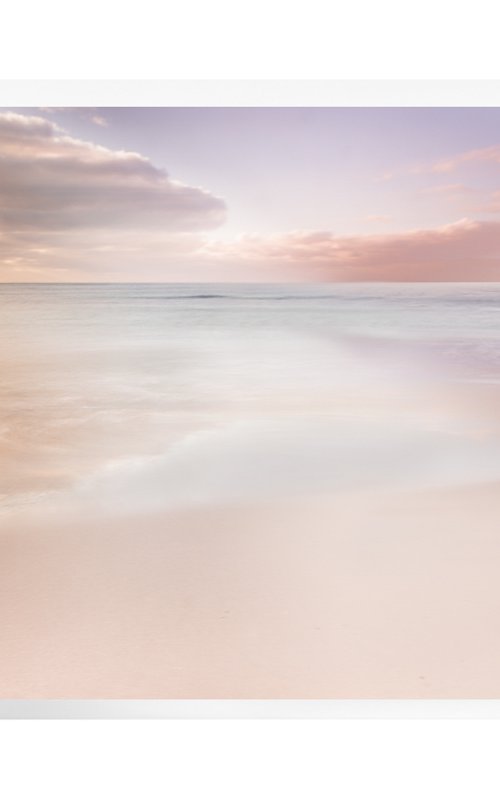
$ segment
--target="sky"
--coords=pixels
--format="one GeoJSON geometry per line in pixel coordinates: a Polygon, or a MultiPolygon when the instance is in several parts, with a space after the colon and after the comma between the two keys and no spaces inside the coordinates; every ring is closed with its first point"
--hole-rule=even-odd
{"type": "Polygon", "coordinates": [[[0,282],[163,281],[500,281],[500,108],[15,108],[0,110],[0,282]]]}

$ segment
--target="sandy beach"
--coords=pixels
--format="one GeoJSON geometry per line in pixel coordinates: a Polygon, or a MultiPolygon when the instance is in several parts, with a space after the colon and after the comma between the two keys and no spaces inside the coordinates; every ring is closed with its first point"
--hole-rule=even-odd
{"type": "Polygon", "coordinates": [[[500,598],[498,581],[500,494],[498,484],[442,491],[315,499],[315,503],[293,503],[81,521],[30,523],[3,531],[0,538],[1,575],[0,690],[2,698],[486,698],[500,696],[500,644],[497,632],[500,598]]]}

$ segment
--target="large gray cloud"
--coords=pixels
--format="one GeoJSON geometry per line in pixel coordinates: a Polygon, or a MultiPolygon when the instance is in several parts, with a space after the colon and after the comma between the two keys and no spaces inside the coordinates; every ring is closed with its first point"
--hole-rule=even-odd
{"type": "Polygon", "coordinates": [[[0,114],[0,258],[16,259],[28,250],[57,248],[62,237],[66,249],[72,245],[68,235],[73,231],[86,232],[90,238],[95,234],[100,244],[116,245],[122,232],[129,237],[135,232],[136,237],[153,235],[161,249],[161,236],[211,229],[221,224],[225,217],[225,204],[221,199],[200,188],[184,185],[171,177],[138,153],[114,150],[71,137],[49,119],[7,112],[0,114]],[[16,244],[23,243],[24,251],[16,252],[16,244]]]}

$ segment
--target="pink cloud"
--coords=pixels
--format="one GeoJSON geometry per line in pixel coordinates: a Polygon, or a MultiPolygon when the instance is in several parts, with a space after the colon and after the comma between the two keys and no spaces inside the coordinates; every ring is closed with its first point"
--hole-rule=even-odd
{"type": "Polygon", "coordinates": [[[452,197],[457,197],[473,193],[475,190],[461,183],[450,183],[448,184],[444,184],[422,188],[418,191],[418,195],[431,196],[435,195],[439,196],[452,197]]]}
{"type": "Polygon", "coordinates": [[[85,231],[69,233],[57,239],[56,247],[50,234],[34,239],[29,231],[0,237],[0,248],[9,264],[9,279],[87,280],[147,280],[301,282],[328,281],[500,281],[500,221],[476,221],[464,219],[455,223],[435,229],[409,231],[404,233],[340,237],[329,231],[297,231],[271,236],[246,235],[232,241],[210,240],[200,234],[151,234],[145,239],[134,231],[124,232],[114,238],[104,231],[89,240],[85,231]],[[138,276],[138,264],[142,265],[138,276]]]}
{"type": "Polygon", "coordinates": [[[415,164],[406,168],[385,173],[379,177],[379,181],[389,181],[395,178],[399,175],[423,175],[431,173],[440,174],[444,175],[455,171],[464,165],[471,164],[500,164],[500,144],[496,144],[485,148],[480,148],[460,153],[445,157],[431,163],[425,163],[415,164]]]}
{"type": "Polygon", "coordinates": [[[491,195],[490,201],[483,205],[480,210],[490,213],[500,213],[500,191],[496,190],[491,195]]]}
{"type": "Polygon", "coordinates": [[[244,263],[258,271],[261,276],[267,267],[274,272],[278,266],[290,279],[336,281],[470,281],[500,280],[500,223],[465,219],[436,229],[410,231],[405,233],[367,236],[337,237],[330,232],[295,232],[267,238],[248,236],[232,243],[207,243],[203,249],[205,257],[217,261],[222,260],[239,264],[244,263]]]}
{"type": "Polygon", "coordinates": [[[440,160],[434,163],[431,168],[431,172],[442,173],[452,172],[460,166],[471,162],[478,163],[493,163],[500,164],[500,143],[489,147],[467,151],[456,155],[449,158],[440,160]]]}
{"type": "Polygon", "coordinates": [[[387,223],[391,221],[391,217],[388,215],[377,214],[373,214],[365,217],[366,222],[379,223],[387,223]]]}

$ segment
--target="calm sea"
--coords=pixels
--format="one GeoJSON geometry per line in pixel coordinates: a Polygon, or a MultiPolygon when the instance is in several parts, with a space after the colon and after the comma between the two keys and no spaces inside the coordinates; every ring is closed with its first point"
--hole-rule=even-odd
{"type": "Polygon", "coordinates": [[[290,495],[451,484],[500,478],[500,432],[496,413],[500,368],[500,284],[228,285],[224,284],[4,285],[0,285],[0,498],[5,509],[59,502],[81,503],[105,513],[193,504],[246,502],[290,495]]]}

